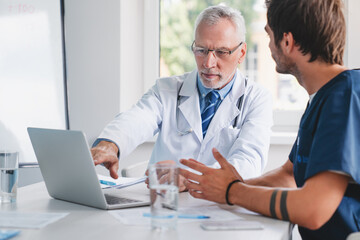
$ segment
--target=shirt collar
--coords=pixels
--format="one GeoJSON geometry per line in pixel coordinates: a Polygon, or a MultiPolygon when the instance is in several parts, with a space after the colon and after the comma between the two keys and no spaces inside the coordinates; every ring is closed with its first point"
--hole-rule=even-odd
{"type": "Polygon", "coordinates": [[[316,92],[311,95],[309,95],[309,105],[310,105],[317,92],[316,92]]]}
{"type": "MultiPolygon", "coordinates": [[[[227,84],[222,89],[218,90],[216,90],[219,94],[220,95],[220,99],[223,100],[225,98],[232,88],[234,81],[235,80],[237,75],[237,71],[236,71],[231,81],[227,84]]],[[[197,85],[200,97],[202,98],[206,98],[205,97],[209,92],[213,90],[212,88],[208,88],[204,87],[200,79],[199,74],[197,74],[197,85]]]]}

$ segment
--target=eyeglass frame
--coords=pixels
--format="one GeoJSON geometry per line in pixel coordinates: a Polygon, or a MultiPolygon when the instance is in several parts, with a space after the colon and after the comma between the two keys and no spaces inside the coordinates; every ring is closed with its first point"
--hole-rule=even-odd
{"type": "MultiPolygon", "coordinates": [[[[206,54],[205,54],[202,56],[199,57],[203,57],[208,56],[209,52],[214,52],[215,57],[220,58],[221,58],[221,56],[219,57],[216,53],[216,51],[220,51],[229,54],[227,55],[223,55],[225,56],[229,56],[239,48],[244,42],[242,40],[236,47],[230,50],[211,49],[207,48],[199,47],[198,48],[205,50],[206,50],[206,54]]],[[[191,46],[191,49],[195,56],[200,56],[196,54],[194,50],[195,46],[194,48],[195,41],[196,40],[194,40],[191,46]]]]}

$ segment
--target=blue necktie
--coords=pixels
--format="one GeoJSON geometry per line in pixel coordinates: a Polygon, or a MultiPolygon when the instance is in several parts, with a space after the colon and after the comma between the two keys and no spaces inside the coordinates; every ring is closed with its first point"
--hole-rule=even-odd
{"type": "Polygon", "coordinates": [[[208,100],[208,104],[206,108],[204,110],[201,115],[202,121],[202,128],[203,136],[204,138],[208,128],[208,127],[215,113],[218,99],[220,95],[219,94],[219,93],[215,91],[212,91],[208,93],[206,97],[208,100]]]}

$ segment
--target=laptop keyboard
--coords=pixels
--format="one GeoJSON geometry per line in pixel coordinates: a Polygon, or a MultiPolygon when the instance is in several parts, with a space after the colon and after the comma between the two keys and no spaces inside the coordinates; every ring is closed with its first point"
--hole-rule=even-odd
{"type": "Polygon", "coordinates": [[[137,202],[141,202],[142,201],[127,198],[117,197],[119,196],[114,196],[106,194],[105,195],[106,201],[109,205],[122,204],[133,203],[137,202]]]}

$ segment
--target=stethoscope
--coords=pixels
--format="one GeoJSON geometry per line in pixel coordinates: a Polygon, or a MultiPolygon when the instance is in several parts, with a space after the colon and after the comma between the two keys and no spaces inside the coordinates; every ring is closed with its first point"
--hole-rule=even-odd
{"type": "MultiPolygon", "coordinates": [[[[176,112],[176,122],[177,132],[179,136],[184,136],[194,131],[192,130],[194,129],[190,128],[186,130],[179,130],[178,121],[178,116],[179,108],[178,108],[181,96],[180,95],[180,91],[182,87],[182,85],[181,85],[177,93],[177,97],[176,112]]],[[[248,79],[246,76],[245,81],[245,83],[244,94],[238,99],[237,106],[240,112],[236,117],[232,126],[234,128],[236,128],[238,121],[238,119],[242,110],[243,101],[247,84],[248,79]]]]}

